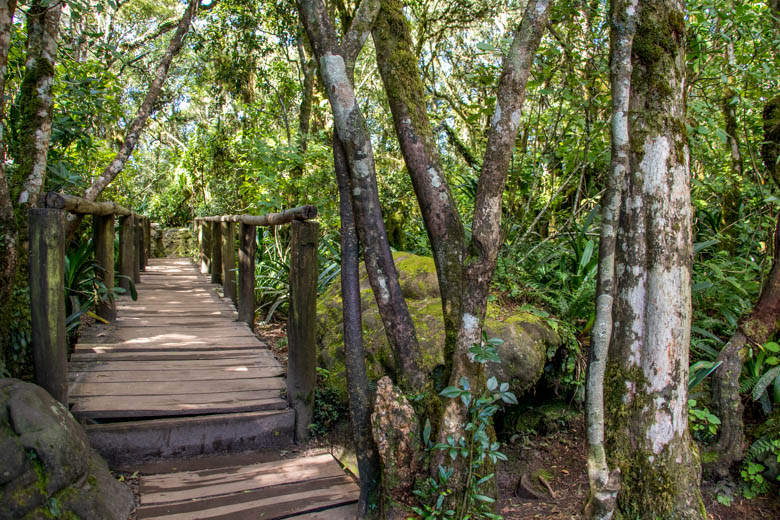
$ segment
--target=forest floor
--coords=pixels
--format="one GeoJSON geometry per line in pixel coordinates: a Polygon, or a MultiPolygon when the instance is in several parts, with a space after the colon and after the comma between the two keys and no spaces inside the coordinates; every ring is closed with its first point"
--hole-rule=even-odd
{"type": "MultiPolygon", "coordinates": [[[[584,420],[582,414],[577,414],[569,421],[562,421],[545,432],[528,435],[513,435],[501,448],[509,460],[499,465],[497,469],[500,497],[498,512],[507,520],[558,520],[578,518],[587,497],[588,488],[584,420]]],[[[780,496],[763,497],[750,500],[741,497],[738,481],[726,483],[709,481],[705,479],[702,484],[702,491],[709,518],[713,520],[743,520],[780,519],[780,496]],[[719,503],[716,498],[724,489],[733,490],[732,504],[728,507],[719,503]]],[[[349,427],[344,416],[329,434],[311,440],[305,449],[329,447],[334,449],[340,444],[349,443],[349,427]]],[[[258,327],[257,332],[270,346],[282,363],[286,365],[286,338],[283,326],[258,327]]]]}

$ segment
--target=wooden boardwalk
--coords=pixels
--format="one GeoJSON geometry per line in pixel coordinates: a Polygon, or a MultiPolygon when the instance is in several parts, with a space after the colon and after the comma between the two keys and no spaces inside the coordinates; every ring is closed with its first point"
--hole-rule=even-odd
{"type": "MultiPolygon", "coordinates": [[[[217,287],[187,259],[152,259],[141,277],[136,302],[124,297],[117,304],[117,320],[110,325],[94,326],[82,336],[70,361],[69,398],[73,415],[84,422],[92,445],[112,464],[127,467],[149,459],[280,448],[291,444],[295,417],[281,393],[285,387],[284,370],[268,349],[238,317],[232,301],[220,297],[217,287]]],[[[329,454],[314,457],[242,464],[233,459],[229,465],[205,466],[194,471],[142,476],[138,518],[346,518],[353,515],[358,490],[353,480],[348,478],[329,454]]]]}

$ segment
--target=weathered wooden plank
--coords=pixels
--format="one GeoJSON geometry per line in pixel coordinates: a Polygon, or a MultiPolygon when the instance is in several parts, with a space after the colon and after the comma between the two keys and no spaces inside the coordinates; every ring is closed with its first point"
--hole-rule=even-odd
{"type": "Polygon", "coordinates": [[[86,429],[90,444],[113,465],[126,465],[125,469],[144,474],[183,471],[194,466],[215,468],[236,464],[248,464],[268,460],[268,456],[257,456],[259,451],[288,446],[292,438],[293,412],[289,409],[285,409],[163,418],[132,420],[115,423],[89,424],[86,429]],[[166,463],[139,464],[147,458],[178,457],[166,463]],[[235,454],[183,459],[182,458],[227,451],[239,452],[235,454]],[[234,464],[224,464],[231,458],[234,464]]]}
{"type": "Polygon", "coordinates": [[[170,350],[148,351],[111,351],[102,353],[86,351],[73,353],[70,360],[75,361],[91,361],[95,360],[112,361],[157,361],[193,359],[205,360],[218,359],[224,356],[229,356],[233,358],[245,355],[248,357],[253,356],[256,349],[252,348],[240,349],[233,349],[227,348],[223,351],[205,350],[200,351],[184,350],[180,351],[170,350]]]}
{"type": "Polygon", "coordinates": [[[356,502],[356,485],[343,475],[312,482],[300,482],[258,489],[242,493],[215,497],[208,497],[175,504],[147,507],[143,505],[138,509],[138,519],[178,520],[198,518],[242,520],[271,519],[288,518],[291,514],[315,511],[326,508],[356,502]]]}
{"type": "Polygon", "coordinates": [[[72,361],[70,365],[72,375],[77,373],[92,372],[111,372],[158,371],[162,372],[183,370],[194,371],[203,371],[222,370],[242,375],[245,371],[250,374],[252,369],[258,368],[275,369],[281,367],[280,363],[270,355],[264,356],[260,355],[243,358],[196,360],[168,360],[160,361],[156,360],[144,361],[103,361],[99,360],[87,361],[72,361]]]}
{"type": "Polygon", "coordinates": [[[290,520],[346,520],[356,518],[357,514],[357,503],[352,503],[352,504],[330,508],[310,513],[306,513],[289,517],[290,520]]]}
{"type": "Polygon", "coordinates": [[[78,417],[108,419],[113,418],[160,417],[222,413],[232,413],[269,410],[278,410],[286,408],[286,402],[278,396],[278,390],[268,390],[264,391],[240,392],[227,392],[216,394],[199,394],[188,396],[177,395],[165,396],[105,396],[83,397],[73,401],[71,412],[78,417]]]}
{"type": "Polygon", "coordinates": [[[204,381],[190,381],[181,379],[165,381],[131,382],[77,382],[70,385],[70,398],[85,396],[140,396],[163,395],[167,396],[182,395],[213,394],[223,392],[234,392],[262,390],[281,390],[285,386],[283,378],[271,377],[250,379],[227,378],[204,381]]]}
{"type": "Polygon", "coordinates": [[[211,328],[207,326],[201,327],[186,327],[182,326],[168,327],[163,330],[157,329],[149,330],[144,327],[126,326],[112,330],[110,336],[118,342],[127,341],[134,341],[138,343],[146,343],[170,341],[183,341],[213,339],[218,339],[225,343],[230,343],[232,338],[246,338],[255,339],[254,334],[243,325],[228,327],[211,328]]]}
{"type": "Polygon", "coordinates": [[[318,455],[243,466],[237,466],[212,470],[188,471],[169,474],[149,476],[141,479],[141,505],[149,505],[192,500],[204,497],[244,492],[249,490],[322,478],[346,476],[330,454],[326,453],[318,455]]]}
{"type": "Polygon", "coordinates": [[[77,371],[71,364],[71,370],[69,374],[69,380],[71,384],[98,383],[135,383],[173,381],[217,381],[229,378],[233,380],[244,380],[249,379],[253,381],[258,378],[272,378],[277,379],[285,373],[281,367],[273,367],[235,366],[213,369],[192,369],[180,368],[175,371],[171,369],[163,370],[153,367],[143,367],[143,370],[115,370],[109,371],[81,370],[77,371]]]}
{"type": "Polygon", "coordinates": [[[181,351],[192,352],[204,350],[224,351],[237,350],[247,350],[260,349],[266,346],[254,337],[239,337],[222,340],[218,338],[204,339],[165,339],[142,341],[138,339],[129,340],[116,343],[82,343],[75,345],[76,352],[85,352],[105,353],[114,352],[181,351]]]}

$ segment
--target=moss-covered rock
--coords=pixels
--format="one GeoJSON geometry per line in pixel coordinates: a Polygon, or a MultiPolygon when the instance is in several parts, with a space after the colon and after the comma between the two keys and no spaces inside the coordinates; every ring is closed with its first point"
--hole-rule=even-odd
{"type": "Polygon", "coordinates": [[[40,387],[14,379],[0,379],[0,459],[4,460],[0,474],[0,520],[26,517],[39,518],[52,516],[100,520],[125,520],[132,509],[133,499],[130,489],[113,478],[105,463],[89,445],[84,431],[65,408],[40,387]]]}
{"type": "MultiPolygon", "coordinates": [[[[536,383],[541,376],[547,357],[548,347],[560,345],[560,339],[541,319],[528,312],[508,313],[492,304],[487,307],[486,331],[489,337],[499,337],[505,342],[499,347],[500,364],[489,363],[488,373],[510,383],[512,389],[518,396],[536,383]]],[[[435,379],[444,364],[444,329],[440,295],[433,259],[404,252],[393,253],[402,291],[414,322],[425,368],[435,379]]],[[[330,381],[342,394],[346,396],[346,380],[344,363],[341,288],[337,279],[317,302],[318,327],[317,338],[318,342],[319,364],[331,373],[330,381]]],[[[375,382],[385,375],[394,375],[394,356],[387,339],[365,269],[361,264],[360,273],[360,286],[363,321],[364,344],[369,378],[375,382]]]]}
{"type": "Polygon", "coordinates": [[[152,250],[152,257],[158,258],[169,257],[186,257],[191,256],[192,252],[197,249],[197,241],[191,229],[189,228],[160,228],[158,224],[152,224],[151,232],[152,250]]]}

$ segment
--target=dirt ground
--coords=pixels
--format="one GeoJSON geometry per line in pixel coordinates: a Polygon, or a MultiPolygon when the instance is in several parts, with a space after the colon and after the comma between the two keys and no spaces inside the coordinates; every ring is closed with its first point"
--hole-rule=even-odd
{"type": "MultiPolygon", "coordinates": [[[[504,452],[510,460],[498,467],[498,475],[501,497],[498,510],[506,520],[528,520],[535,519],[554,520],[578,518],[587,496],[588,485],[585,461],[586,457],[584,422],[579,418],[568,427],[544,436],[520,437],[505,446],[504,452]],[[524,482],[532,488],[532,492],[544,498],[538,498],[527,491],[520,481],[523,474],[528,475],[524,482]],[[550,485],[548,490],[539,478],[539,474],[550,485]]],[[[716,495],[726,484],[704,481],[701,486],[709,518],[713,520],[741,520],[780,519],[780,497],[768,497],[749,500],[742,498],[737,489],[732,504],[729,508],[717,502],[716,495]]]]}

